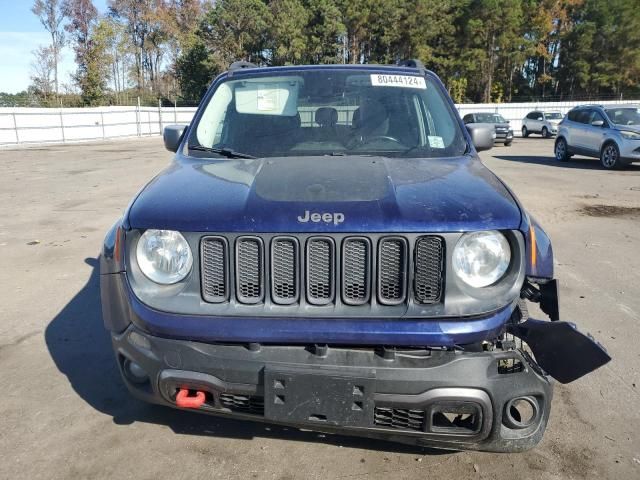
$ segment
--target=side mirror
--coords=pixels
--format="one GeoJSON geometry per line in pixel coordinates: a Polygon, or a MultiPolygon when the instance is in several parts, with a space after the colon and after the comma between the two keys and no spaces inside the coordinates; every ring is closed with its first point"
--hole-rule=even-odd
{"type": "Polygon", "coordinates": [[[164,128],[163,135],[164,144],[166,149],[172,152],[177,152],[178,149],[182,140],[182,138],[186,130],[187,125],[169,125],[164,128]]]}
{"type": "Polygon", "coordinates": [[[592,122],[591,125],[595,127],[603,127],[604,125],[604,121],[602,120],[596,120],[592,122]]]}
{"type": "Polygon", "coordinates": [[[476,124],[468,124],[466,127],[471,137],[471,139],[477,151],[482,151],[491,149],[493,147],[495,138],[495,129],[493,126],[489,126],[476,124]]]}

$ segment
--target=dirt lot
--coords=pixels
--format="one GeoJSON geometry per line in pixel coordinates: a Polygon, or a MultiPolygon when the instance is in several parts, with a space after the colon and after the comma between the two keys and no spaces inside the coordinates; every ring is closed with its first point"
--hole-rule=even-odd
{"type": "Polygon", "coordinates": [[[171,160],[158,139],[0,150],[0,300],[0,387],[5,396],[0,399],[0,478],[272,478],[281,479],[304,478],[426,478],[547,479],[584,478],[631,479],[640,477],[640,165],[621,172],[601,171],[596,160],[579,159],[558,165],[551,156],[553,141],[533,138],[483,153],[486,163],[508,183],[534,216],[544,225],[554,241],[558,277],[561,283],[561,315],[598,337],[615,359],[606,367],[570,385],[557,387],[549,428],[541,445],[533,451],[515,455],[472,453],[439,454],[383,442],[320,435],[288,429],[214,418],[145,405],[130,398],[121,384],[101,320],[96,264],[102,236],[142,185],[171,160]]]}

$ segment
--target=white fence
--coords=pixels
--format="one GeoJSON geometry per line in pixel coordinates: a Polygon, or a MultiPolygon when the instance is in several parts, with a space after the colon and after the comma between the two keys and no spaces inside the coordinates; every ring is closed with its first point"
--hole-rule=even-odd
{"type": "Polygon", "coordinates": [[[0,108],[0,145],[10,145],[40,143],[61,143],[129,137],[159,135],[166,125],[176,123],[190,123],[196,108],[154,107],[99,107],[97,108],[63,108],[59,109],[41,108],[0,108]]]}
{"type": "MultiPolygon", "coordinates": [[[[192,107],[99,107],[97,108],[64,108],[58,109],[36,108],[0,108],[0,146],[40,143],[59,143],[159,135],[167,124],[189,124],[196,110],[192,107]]],[[[457,106],[461,116],[474,112],[491,112],[500,113],[505,119],[509,120],[516,135],[520,135],[522,118],[532,110],[554,110],[566,114],[571,108],[586,102],[553,102],[537,103],[526,103],[494,104],[461,104],[457,106]]],[[[598,103],[603,105],[629,103],[640,103],[627,101],[604,101],[598,103]]],[[[308,112],[302,112],[305,121],[314,121],[308,112]]]]}

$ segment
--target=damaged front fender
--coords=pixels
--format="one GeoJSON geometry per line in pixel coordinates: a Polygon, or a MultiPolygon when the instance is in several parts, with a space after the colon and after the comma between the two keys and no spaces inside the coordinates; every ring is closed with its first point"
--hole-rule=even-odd
{"type": "Polygon", "coordinates": [[[539,366],[559,382],[564,384],[569,383],[591,372],[604,365],[611,360],[604,347],[591,337],[578,331],[574,324],[560,321],[552,322],[529,319],[522,323],[509,325],[508,331],[528,344],[539,366]]]}

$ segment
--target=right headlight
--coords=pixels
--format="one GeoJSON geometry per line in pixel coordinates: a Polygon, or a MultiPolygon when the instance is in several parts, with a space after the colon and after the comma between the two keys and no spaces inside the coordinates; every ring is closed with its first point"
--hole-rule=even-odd
{"type": "Polygon", "coordinates": [[[191,271],[193,260],[192,252],[185,238],[178,231],[149,229],[138,240],[136,251],[137,262],[144,275],[151,280],[159,284],[168,285],[176,283],[184,279],[191,271]]]}
{"type": "Polygon", "coordinates": [[[452,259],[453,271],[461,280],[471,287],[480,288],[494,284],[504,275],[508,268],[511,260],[511,249],[507,240],[503,234],[497,231],[484,231],[464,234],[457,243],[454,249],[452,259]]]}
{"type": "Polygon", "coordinates": [[[622,130],[621,132],[620,130],[621,135],[626,139],[633,140],[640,140],[640,133],[631,131],[626,131],[622,130]]]}

